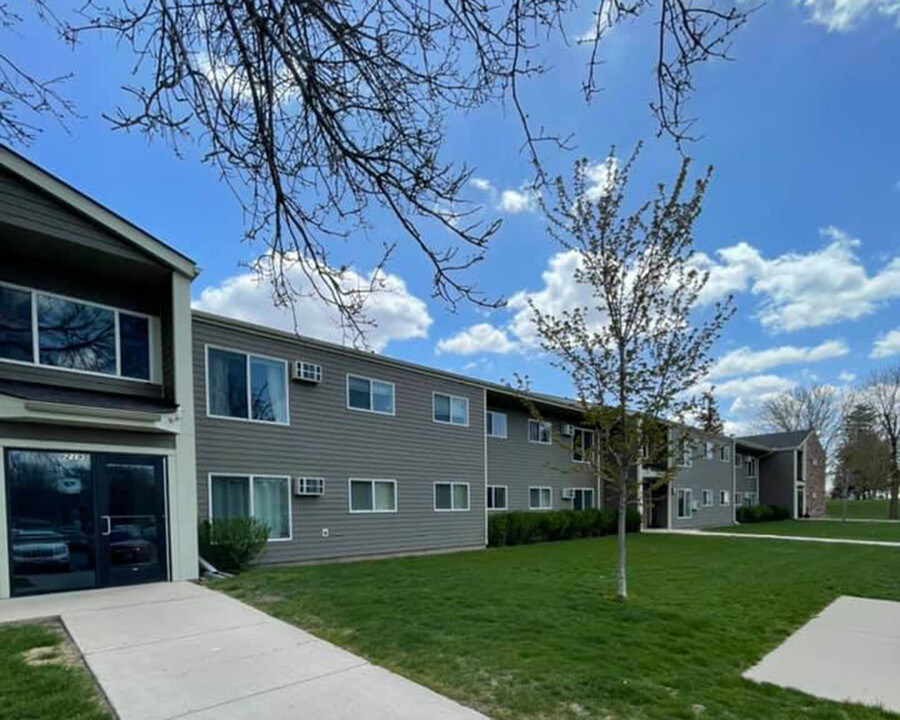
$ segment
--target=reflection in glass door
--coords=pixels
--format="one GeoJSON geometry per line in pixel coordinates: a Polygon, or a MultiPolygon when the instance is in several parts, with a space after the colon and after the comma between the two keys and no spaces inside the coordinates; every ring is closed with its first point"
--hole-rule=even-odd
{"type": "Polygon", "coordinates": [[[152,456],[27,450],[8,450],[5,457],[12,594],[23,595],[164,580],[167,576],[164,459],[152,456]]]}
{"type": "Polygon", "coordinates": [[[94,500],[91,455],[80,453],[9,450],[6,459],[6,480],[8,496],[8,525],[13,594],[19,595],[96,587],[97,578],[94,500]]]}

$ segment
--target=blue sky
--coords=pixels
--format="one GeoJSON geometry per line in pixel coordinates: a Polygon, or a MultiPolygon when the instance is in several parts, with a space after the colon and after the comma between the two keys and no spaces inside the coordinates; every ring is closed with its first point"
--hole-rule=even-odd
{"type": "MultiPolygon", "coordinates": [[[[735,39],[732,62],[703,67],[690,109],[704,138],[686,148],[699,168],[711,163],[716,170],[695,235],[711,277],[708,298],[734,291],[739,311],[717,346],[716,382],[723,411],[734,431],[750,427],[762,397],[799,383],[852,384],[880,364],[900,359],[900,0],[806,0],[770,3],[755,13],[735,39]]],[[[541,218],[520,188],[530,175],[511,108],[490,107],[466,116],[449,117],[447,157],[473,166],[478,181],[467,188],[471,199],[505,222],[485,262],[470,274],[485,291],[512,299],[510,307],[489,313],[464,305],[454,313],[430,297],[430,276],[424,260],[376,213],[371,231],[335,253],[362,275],[370,271],[382,241],[400,240],[400,247],[388,268],[395,294],[378,300],[371,313],[381,323],[370,339],[375,347],[389,355],[493,380],[510,379],[515,371],[529,375],[536,389],[567,394],[567,382],[535,349],[523,305],[526,297],[559,310],[579,297],[569,280],[572,262],[547,238],[541,218]]],[[[118,88],[129,81],[130,57],[104,42],[88,41],[73,52],[59,45],[46,28],[26,22],[15,37],[4,36],[4,51],[24,58],[37,73],[74,72],[66,89],[82,117],[69,123],[69,133],[48,122],[33,145],[21,152],[195,259],[204,270],[193,287],[196,302],[206,308],[280,326],[290,324],[240,267],[263,250],[241,243],[243,225],[238,206],[212,168],[201,164],[191,147],[180,160],[166,146],[137,134],[114,133],[100,114],[124,100],[118,88]]],[[[657,139],[650,111],[652,36],[645,25],[617,26],[604,42],[600,81],[604,91],[587,107],[579,94],[586,49],[555,44],[543,50],[554,70],[526,87],[526,102],[536,120],[563,134],[574,133],[576,151],[546,158],[551,171],[567,174],[575,157],[600,162],[613,144],[624,155],[640,140],[647,141],[632,187],[645,194],[655,182],[672,180],[680,159],[670,139],[657,139]]],[[[300,306],[301,332],[331,339],[339,337],[326,310],[307,301],[300,306]]],[[[568,23],[573,36],[590,28],[590,7],[568,23]]]]}

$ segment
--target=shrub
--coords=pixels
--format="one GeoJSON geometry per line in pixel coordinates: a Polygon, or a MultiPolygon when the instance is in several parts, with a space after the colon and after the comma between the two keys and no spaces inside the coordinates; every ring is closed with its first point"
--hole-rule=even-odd
{"type": "Polygon", "coordinates": [[[269,527],[255,518],[229,518],[201,521],[198,532],[200,553],[203,558],[220,570],[233,573],[238,573],[245,569],[260,555],[268,539],[269,527]]]}
{"type": "MultiPolygon", "coordinates": [[[[612,509],[589,509],[581,511],[567,510],[545,511],[517,511],[489,514],[488,541],[491,547],[532,544],[541,542],[593,537],[617,533],[617,511],[612,509]]],[[[638,532],[640,528],[641,514],[635,509],[629,509],[626,518],[626,529],[630,532],[638,532]]]]}
{"type": "Polygon", "coordinates": [[[789,510],[781,506],[771,505],[757,505],[748,507],[740,507],[737,509],[736,516],[737,521],[741,523],[753,523],[785,520],[790,518],[791,514],[789,510]]]}

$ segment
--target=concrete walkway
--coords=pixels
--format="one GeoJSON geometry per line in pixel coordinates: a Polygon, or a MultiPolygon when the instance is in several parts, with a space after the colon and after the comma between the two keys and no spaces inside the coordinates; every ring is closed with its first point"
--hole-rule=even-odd
{"type": "Polygon", "coordinates": [[[762,539],[788,541],[856,545],[900,548],[900,542],[894,541],[882,541],[841,538],[830,538],[765,534],[742,533],[719,531],[710,531],[683,529],[651,529],[642,531],[654,534],[664,534],[685,535],[695,537],[722,537],[742,539],[762,539]]]}
{"type": "Polygon", "coordinates": [[[382,668],[229,597],[191,583],[163,583],[0,601],[0,623],[59,616],[84,656],[120,720],[173,720],[180,717],[195,720],[297,720],[386,719],[487,720],[484,716],[382,668]]]}
{"type": "Polygon", "coordinates": [[[825,699],[879,706],[894,712],[900,712],[900,627],[900,603],[841,596],[755,666],[744,673],[744,677],[752,681],[769,683],[802,691],[825,699]]]}

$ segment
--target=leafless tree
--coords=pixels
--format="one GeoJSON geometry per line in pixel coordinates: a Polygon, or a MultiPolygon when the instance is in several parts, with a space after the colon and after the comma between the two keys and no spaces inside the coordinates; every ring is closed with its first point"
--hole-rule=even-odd
{"type": "MultiPolygon", "coordinates": [[[[627,598],[626,543],[626,511],[640,491],[635,470],[646,447],[661,447],[672,456],[683,448],[669,448],[666,425],[658,421],[695,416],[701,404],[690,393],[711,367],[710,349],[734,310],[731,296],[701,315],[696,302],[709,277],[693,265],[693,230],[710,177],[709,171],[688,188],[689,160],[685,160],[670,190],[660,184],[656,196],[628,214],[622,206],[636,152],[626,164],[612,172],[603,193],[597,198],[587,180],[587,161],[576,162],[571,192],[561,179],[556,182],[556,205],[548,210],[551,236],[566,250],[576,252],[579,259],[574,281],[590,289],[591,302],[554,316],[534,305],[530,306],[543,349],[552,356],[554,365],[569,374],[588,426],[594,428],[600,443],[600,459],[596,468],[606,486],[613,488],[619,509],[617,568],[619,598],[627,598]],[[666,436],[662,443],[650,433],[666,436]]],[[[662,466],[675,467],[678,463],[665,461],[662,466]]]]}
{"type": "Polygon", "coordinates": [[[900,519],[900,467],[900,365],[895,365],[872,372],[863,390],[868,402],[875,411],[879,427],[884,439],[889,444],[891,464],[889,519],[900,519]]]}
{"type": "Polygon", "coordinates": [[[765,401],[761,407],[759,423],[765,430],[786,432],[812,429],[816,431],[829,463],[833,461],[834,452],[840,435],[842,416],[842,396],[833,386],[817,384],[808,386],[797,387],[779,394],[765,401]]]}
{"type": "MultiPolygon", "coordinates": [[[[41,116],[48,115],[65,126],[65,122],[75,114],[74,104],[61,93],[60,85],[72,76],[68,73],[50,77],[39,77],[24,64],[0,49],[0,142],[12,145],[28,144],[38,131],[41,116]]],[[[0,29],[8,33],[17,32],[23,21],[22,6],[28,4],[20,0],[15,5],[0,0],[0,29]]],[[[61,23],[45,0],[29,0],[31,7],[40,19],[59,30],[63,29],[61,23]]]]}
{"type": "MultiPolygon", "coordinates": [[[[547,39],[565,35],[565,21],[579,6],[578,0],[515,0],[509,3],[457,0],[427,3],[416,0],[145,0],[108,4],[98,0],[86,0],[78,20],[67,25],[65,36],[74,42],[95,30],[136,53],[135,85],[126,89],[133,102],[112,114],[113,125],[165,138],[177,150],[188,135],[198,137],[206,157],[234,189],[247,217],[246,239],[260,241],[267,250],[256,268],[272,282],[276,303],[290,306],[300,294],[314,294],[337,308],[343,321],[357,337],[366,328],[366,297],[383,286],[383,274],[375,271],[370,282],[349,282],[347,268],[332,261],[333,248],[370,224],[374,208],[383,209],[428,261],[435,294],[451,306],[462,300],[492,307],[500,303],[467,281],[466,269],[481,261],[499,222],[481,217],[478,206],[464,202],[470,168],[445,159],[445,116],[497,102],[509,102],[523,129],[524,146],[535,170],[535,188],[543,184],[542,146],[565,146],[565,137],[536,126],[520,97],[522,82],[548,69],[539,52],[547,39]],[[303,287],[291,282],[290,267],[299,268],[303,287]]],[[[650,59],[658,90],[653,106],[661,131],[680,141],[688,137],[693,120],[684,111],[698,64],[726,56],[732,35],[745,23],[752,6],[738,0],[599,0],[594,32],[579,41],[591,46],[584,87],[588,99],[597,92],[602,37],[616,23],[657,13],[655,49],[650,59]]],[[[379,269],[395,245],[387,244],[379,269]]]]}

